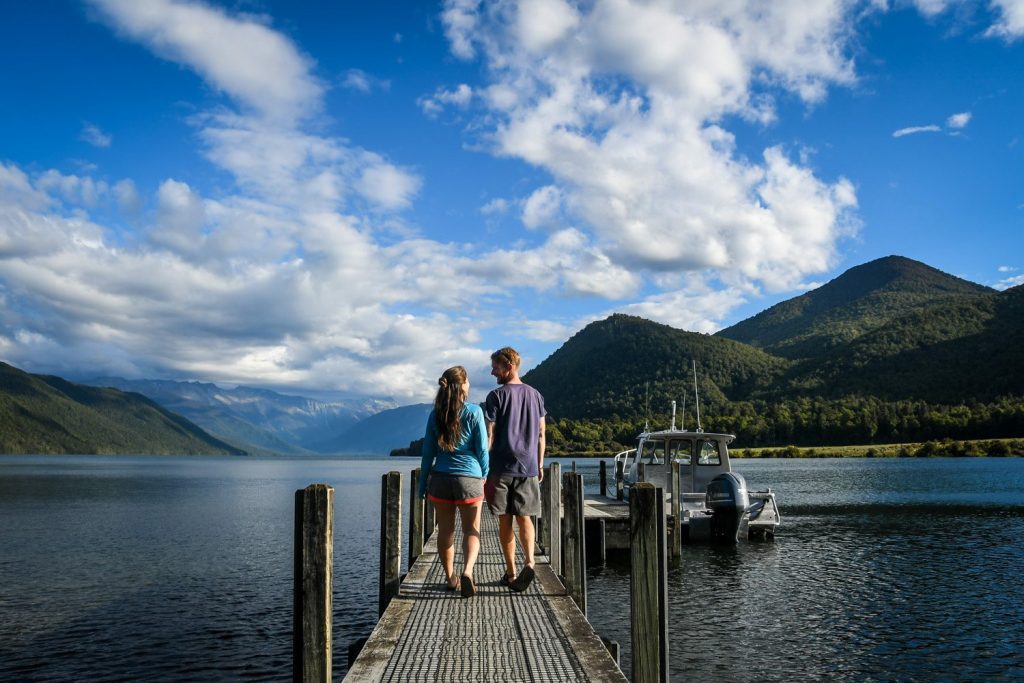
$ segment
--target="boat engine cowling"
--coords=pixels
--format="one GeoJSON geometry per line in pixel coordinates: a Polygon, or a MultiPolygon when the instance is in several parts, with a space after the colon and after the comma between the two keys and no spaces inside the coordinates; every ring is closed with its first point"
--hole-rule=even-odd
{"type": "Polygon", "coordinates": [[[711,512],[711,541],[721,543],[734,543],[747,535],[747,510],[749,503],[746,481],[742,475],[734,472],[726,472],[715,477],[708,485],[706,491],[706,506],[711,512]]]}

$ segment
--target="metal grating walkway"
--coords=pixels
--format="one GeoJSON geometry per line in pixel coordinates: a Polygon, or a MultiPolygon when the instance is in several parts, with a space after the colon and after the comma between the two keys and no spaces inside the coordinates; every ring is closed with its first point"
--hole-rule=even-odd
{"type": "MultiPolygon", "coordinates": [[[[464,600],[459,593],[445,590],[444,573],[436,552],[436,541],[433,536],[401,586],[400,596],[392,601],[345,680],[349,681],[450,681],[454,683],[476,681],[626,681],[597,636],[542,557],[538,557],[537,578],[528,590],[518,595],[499,583],[505,569],[498,542],[497,519],[485,508],[482,515],[481,552],[474,572],[478,595],[464,600]]],[[[461,532],[456,529],[456,571],[461,567],[461,532]]],[[[517,548],[519,567],[522,563],[521,550],[517,548]]]]}

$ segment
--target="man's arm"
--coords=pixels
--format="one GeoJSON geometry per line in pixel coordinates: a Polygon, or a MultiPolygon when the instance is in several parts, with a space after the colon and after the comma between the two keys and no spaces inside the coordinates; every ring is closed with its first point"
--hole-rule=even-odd
{"type": "Polygon", "coordinates": [[[495,423],[489,420],[485,422],[487,427],[488,448],[488,452],[493,451],[494,437],[494,429],[495,423]]]}
{"type": "Polygon", "coordinates": [[[539,427],[538,461],[538,480],[543,482],[544,474],[544,459],[546,447],[546,418],[542,416],[540,420],[539,427]]]}

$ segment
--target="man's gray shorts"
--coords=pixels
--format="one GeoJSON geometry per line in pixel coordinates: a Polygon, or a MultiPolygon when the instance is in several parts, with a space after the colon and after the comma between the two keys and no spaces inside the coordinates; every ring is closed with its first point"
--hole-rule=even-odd
{"type": "Polygon", "coordinates": [[[502,515],[509,514],[519,516],[538,516],[541,512],[540,490],[538,477],[522,477],[507,475],[487,479],[485,486],[485,495],[489,508],[493,514],[502,515]]]}

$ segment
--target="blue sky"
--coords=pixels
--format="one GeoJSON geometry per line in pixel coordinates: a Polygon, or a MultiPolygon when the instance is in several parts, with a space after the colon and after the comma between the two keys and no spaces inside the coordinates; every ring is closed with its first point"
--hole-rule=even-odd
{"type": "Polygon", "coordinates": [[[631,2],[627,0],[409,3],[135,0],[0,2],[0,359],[34,372],[203,380],[305,393],[390,397],[402,403],[429,399],[441,369],[463,363],[482,395],[490,350],[511,343],[534,366],[589,322],[623,311],[692,331],[713,332],[875,258],[897,253],[998,289],[1024,282],[1024,0],[876,2],[631,2]]]}

